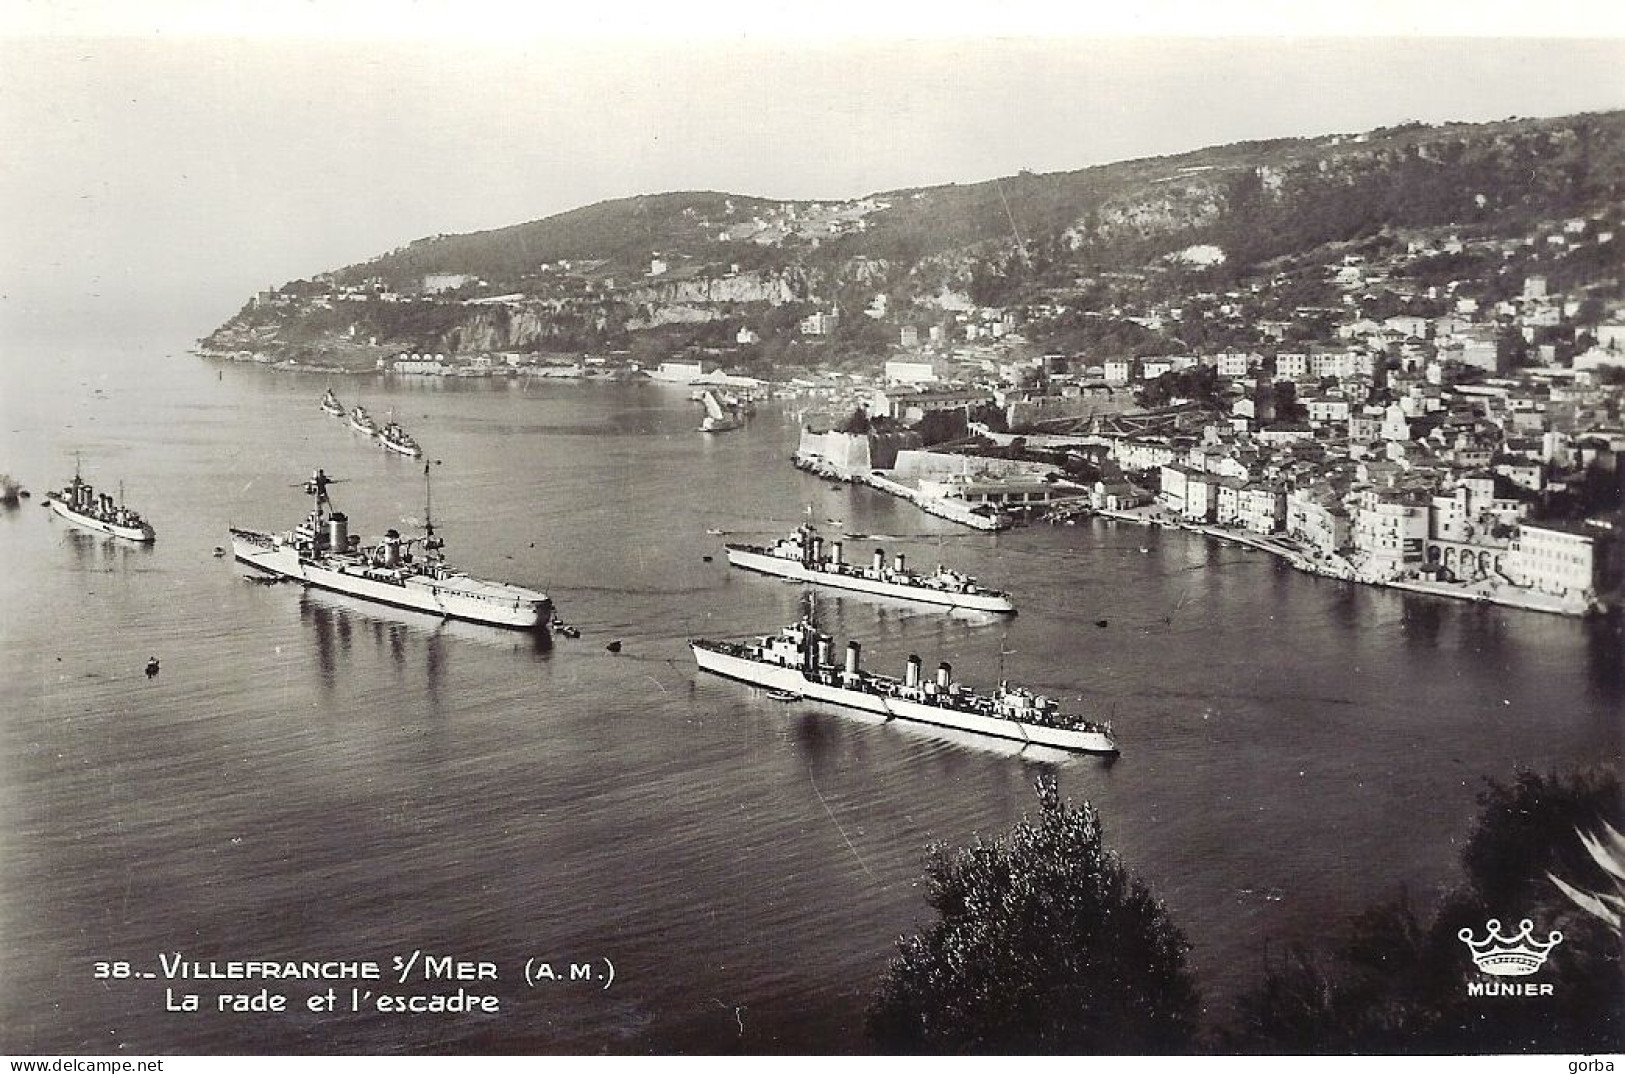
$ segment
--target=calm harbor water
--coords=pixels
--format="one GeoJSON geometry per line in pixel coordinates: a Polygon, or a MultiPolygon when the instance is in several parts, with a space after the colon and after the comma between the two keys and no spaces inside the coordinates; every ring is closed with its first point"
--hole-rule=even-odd
{"type": "Polygon", "coordinates": [[[1192,957],[1215,1012],[1259,974],[1265,946],[1319,937],[1366,903],[1406,891],[1422,902],[1452,882],[1483,779],[1619,758],[1625,686],[1619,633],[1606,625],[1404,596],[1300,575],[1262,555],[1191,536],[1103,524],[972,534],[868,490],[835,489],[789,468],[795,421],[771,408],[740,433],[704,438],[686,392],[652,385],[329,378],[213,364],[162,350],[64,350],[6,358],[0,389],[0,468],[21,477],[35,499],[0,513],[0,1051],[25,1052],[862,1051],[861,1013],[898,936],[929,920],[919,879],[927,846],[999,832],[1032,806],[1033,778],[1053,771],[1065,794],[1099,806],[1113,847],[1151,884],[1196,945],[1192,957]],[[1115,719],[1123,754],[1116,762],[1049,754],[772,701],[746,685],[696,675],[685,639],[770,632],[799,614],[797,587],[727,569],[715,529],[765,538],[800,521],[808,508],[928,565],[940,557],[1018,595],[1018,617],[953,616],[857,597],[817,599],[821,622],[893,673],[912,652],[977,684],[1004,675],[1115,719]],[[244,568],[212,554],[231,523],[285,530],[307,509],[300,483],[316,466],[347,480],[332,495],[366,538],[423,516],[422,464],[383,452],[316,408],[329,383],[346,403],[398,418],[439,461],[433,504],[454,561],[476,574],[544,588],[583,636],[556,640],[434,620],[283,585],[249,585],[244,568]],[[310,984],[281,986],[299,1009],[281,1015],[166,1011],[165,987],[214,996],[225,984],[94,979],[94,962],[122,960],[154,974],[165,951],[197,959],[378,959],[417,951],[499,963],[499,1015],[309,1013],[310,984]],[[40,494],[71,477],[76,451],[91,482],[125,492],[160,534],[146,549],[79,531],[40,508],[40,494]],[[613,986],[520,981],[531,960],[612,962],[613,986]]]}

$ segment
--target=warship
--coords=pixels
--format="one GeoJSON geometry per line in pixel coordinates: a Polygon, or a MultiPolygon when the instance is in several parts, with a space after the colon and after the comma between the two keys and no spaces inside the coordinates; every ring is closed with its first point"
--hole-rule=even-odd
{"type": "Polygon", "coordinates": [[[946,607],[1012,614],[1017,610],[1009,594],[978,584],[975,578],[940,566],[929,576],[907,569],[905,556],[900,553],[888,567],[883,550],[876,549],[869,565],[844,562],[842,541],[832,541],[826,556],[823,538],[810,523],[802,525],[790,535],[766,547],[730,543],[725,545],[730,565],[801,582],[910,600],[946,607]]]}
{"type": "Polygon", "coordinates": [[[378,428],[376,424],[363,406],[358,405],[351,409],[349,422],[351,427],[357,431],[364,433],[370,436],[378,436],[378,428]]]}
{"type": "Polygon", "coordinates": [[[805,619],[777,633],[742,643],[696,639],[689,642],[699,669],[766,688],[775,699],[798,698],[829,703],[880,715],[1075,752],[1117,754],[1112,725],[1061,711],[1058,701],[1004,682],[988,696],[953,680],[951,665],[941,663],[933,680],[922,679],[920,657],[910,655],[901,680],[862,670],[859,642],[848,643],[843,664],[834,662],[834,640],[805,619]]]}
{"type": "Polygon", "coordinates": [[[343,417],[345,413],[343,406],[331,389],[327,389],[320,404],[321,410],[335,417],[343,417]]]}
{"type": "Polygon", "coordinates": [[[46,493],[44,500],[53,512],[83,527],[140,543],[152,543],[155,539],[155,530],[136,511],[124,505],[121,485],[118,502],[108,494],[96,492],[93,486],[83,480],[77,464],[73,480],[61,490],[46,493]]]}
{"type": "Polygon", "coordinates": [[[397,422],[389,421],[378,434],[379,441],[385,448],[413,458],[421,457],[423,453],[417,442],[397,422]]]}
{"type": "MultiPolygon", "coordinates": [[[[405,538],[390,528],[375,547],[363,549],[360,537],[349,533],[347,515],[334,509],[327,488],[336,481],[319,468],[303,486],[313,500],[313,509],[293,531],[280,534],[231,528],[233,557],[251,567],[312,586],[392,606],[449,618],[521,629],[537,628],[551,621],[552,605],[548,595],[528,588],[474,578],[450,565],[444,557],[444,540],[436,534],[428,505],[421,537],[405,538]]],[[[428,495],[429,466],[425,465],[425,488],[428,495]]]]}

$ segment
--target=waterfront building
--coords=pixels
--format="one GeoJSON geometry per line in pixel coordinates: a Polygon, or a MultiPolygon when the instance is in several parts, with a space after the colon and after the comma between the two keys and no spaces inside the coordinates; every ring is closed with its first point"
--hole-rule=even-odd
{"type": "Polygon", "coordinates": [[[1114,511],[1123,511],[1143,506],[1152,502],[1153,498],[1149,492],[1130,482],[1120,479],[1115,481],[1097,480],[1089,494],[1090,505],[1097,510],[1114,511]]]}
{"type": "Polygon", "coordinates": [[[400,356],[391,366],[392,371],[398,374],[425,375],[442,375],[449,371],[449,367],[437,356],[415,354],[409,357],[405,355],[400,356]]]}
{"type": "Polygon", "coordinates": [[[1108,384],[1121,385],[1127,384],[1131,379],[1133,367],[1133,361],[1125,359],[1112,359],[1106,361],[1103,366],[1104,376],[1108,384]]]}
{"type": "Polygon", "coordinates": [[[1276,533],[1282,529],[1286,518],[1285,492],[1281,487],[1259,483],[1245,485],[1239,492],[1237,508],[1240,523],[1249,530],[1265,535],[1276,533]]]}
{"type": "Polygon", "coordinates": [[[1286,531],[1314,549],[1323,556],[1332,556],[1350,544],[1350,518],[1335,488],[1327,483],[1294,489],[1287,494],[1286,507],[1286,531]]]}
{"type": "Polygon", "coordinates": [[[1397,578],[1424,563],[1429,517],[1427,502],[1414,492],[1390,489],[1365,489],[1352,496],[1352,519],[1351,542],[1359,559],[1361,576],[1367,580],[1388,580],[1397,578]]]}
{"type": "Polygon", "coordinates": [[[1241,494],[1247,483],[1244,479],[1229,477],[1220,477],[1215,479],[1214,520],[1221,525],[1241,525],[1241,494]]]}
{"type": "Polygon", "coordinates": [[[1192,472],[1187,479],[1183,516],[1188,520],[1200,523],[1209,523],[1216,520],[1218,500],[1217,495],[1219,478],[1212,474],[1192,472]]]}
{"type": "Polygon", "coordinates": [[[662,363],[654,370],[648,373],[652,379],[673,383],[688,384],[704,376],[707,370],[704,362],[694,361],[667,361],[662,363]]]}
{"type": "Polygon", "coordinates": [[[1161,466],[1159,473],[1159,500],[1166,509],[1175,514],[1184,514],[1188,479],[1195,472],[1188,466],[1178,463],[1171,463],[1161,466]]]}
{"type": "Polygon", "coordinates": [[[1550,522],[1525,522],[1519,526],[1507,558],[1506,573],[1514,583],[1550,595],[1588,602],[1618,579],[1606,579],[1604,568],[1607,563],[1608,542],[1617,535],[1601,525],[1550,522]]]}

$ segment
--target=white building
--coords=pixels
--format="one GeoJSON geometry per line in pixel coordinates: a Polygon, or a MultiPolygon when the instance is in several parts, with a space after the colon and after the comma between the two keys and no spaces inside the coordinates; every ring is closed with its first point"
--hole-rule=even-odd
{"type": "Polygon", "coordinates": [[[1352,543],[1361,561],[1360,570],[1362,577],[1373,580],[1392,579],[1423,563],[1428,532],[1429,512],[1427,504],[1403,493],[1367,490],[1356,496],[1356,509],[1351,528],[1352,543]]]}
{"type": "Polygon", "coordinates": [[[1587,601],[1595,596],[1601,559],[1598,547],[1603,532],[1586,527],[1555,522],[1534,523],[1524,522],[1519,527],[1507,560],[1506,573],[1515,583],[1543,593],[1587,601]]]}
{"type": "Polygon", "coordinates": [[[940,379],[934,363],[926,361],[887,360],[884,367],[884,378],[887,384],[913,384],[934,383],[940,379]]]}

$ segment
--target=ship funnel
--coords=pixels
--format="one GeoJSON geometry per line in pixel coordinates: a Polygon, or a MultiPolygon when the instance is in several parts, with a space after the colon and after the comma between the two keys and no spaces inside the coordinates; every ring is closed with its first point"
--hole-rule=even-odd
{"type": "Polygon", "coordinates": [[[873,557],[873,569],[877,572],[884,570],[884,550],[876,548],[873,557]]]}
{"type": "Polygon", "coordinates": [[[903,553],[898,553],[894,562],[894,569],[900,573],[904,571],[905,567],[905,557],[903,553]]]}
{"type": "Polygon", "coordinates": [[[829,560],[832,564],[841,565],[843,558],[843,544],[839,540],[832,543],[829,560]]]}
{"type": "Polygon", "coordinates": [[[384,567],[395,567],[400,565],[401,540],[399,532],[393,528],[386,532],[383,543],[384,555],[384,567]]]}
{"type": "Polygon", "coordinates": [[[951,674],[952,671],[950,663],[944,662],[938,666],[936,677],[936,683],[938,687],[945,690],[950,686],[952,677],[951,674]]]}
{"type": "Polygon", "coordinates": [[[846,674],[850,676],[856,676],[859,672],[860,655],[861,647],[858,642],[854,641],[848,644],[846,652],[845,667],[846,674]]]}
{"type": "Polygon", "coordinates": [[[823,537],[814,535],[811,540],[811,561],[815,563],[821,559],[823,542],[823,537]]]}
{"type": "Polygon", "coordinates": [[[817,643],[817,663],[821,666],[829,666],[832,662],[832,639],[827,636],[820,636],[817,643]]]}
{"type": "Polygon", "coordinates": [[[905,667],[904,686],[911,688],[917,688],[920,684],[922,663],[918,655],[909,655],[905,667]]]}
{"type": "Polygon", "coordinates": [[[341,512],[336,512],[328,518],[328,530],[329,546],[334,550],[343,551],[348,548],[350,541],[347,526],[347,516],[341,512]]]}

